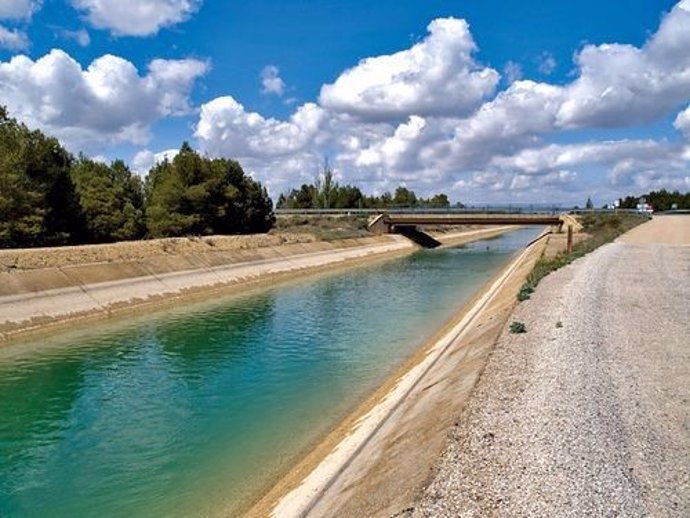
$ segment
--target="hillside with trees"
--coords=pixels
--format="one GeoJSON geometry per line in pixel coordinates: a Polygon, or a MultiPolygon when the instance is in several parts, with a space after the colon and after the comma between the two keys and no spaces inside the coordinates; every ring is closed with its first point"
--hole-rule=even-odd
{"type": "Polygon", "coordinates": [[[155,237],[170,237],[191,235],[256,233],[269,231],[275,222],[271,198],[263,186],[244,173],[239,163],[225,159],[212,159],[201,156],[185,142],[174,159],[157,164],[143,181],[120,160],[107,164],[95,161],[81,155],[75,159],[56,139],[31,129],[9,116],[5,108],[0,107],[0,248],[9,248],[99,243],[155,237]]]}

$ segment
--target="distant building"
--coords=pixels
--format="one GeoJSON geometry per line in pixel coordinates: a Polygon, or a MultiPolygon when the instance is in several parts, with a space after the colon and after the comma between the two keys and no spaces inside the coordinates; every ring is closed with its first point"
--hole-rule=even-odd
{"type": "Polygon", "coordinates": [[[636,206],[638,213],[651,215],[654,211],[653,206],[645,202],[641,202],[636,206]]]}

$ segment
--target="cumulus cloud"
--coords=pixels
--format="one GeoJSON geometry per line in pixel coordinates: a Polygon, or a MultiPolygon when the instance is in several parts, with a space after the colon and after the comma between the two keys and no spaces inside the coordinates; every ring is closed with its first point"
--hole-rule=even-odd
{"type": "Polygon", "coordinates": [[[86,19],[96,28],[109,30],[113,34],[119,36],[149,36],[157,34],[160,29],[178,24],[187,20],[200,8],[202,0],[72,0],[72,5],[77,9],[85,13],[86,19]]]}
{"type": "Polygon", "coordinates": [[[62,139],[71,147],[88,149],[116,142],[144,143],[149,139],[149,126],[162,117],[190,113],[189,94],[196,79],[205,73],[208,67],[206,63],[191,59],[177,60],[155,60],[151,62],[145,75],[141,75],[131,62],[113,55],[105,55],[95,60],[85,69],[64,51],[55,49],[35,61],[24,55],[15,56],[8,62],[0,62],[0,96],[12,115],[32,126],[40,128],[62,139]]]}
{"type": "Polygon", "coordinates": [[[167,160],[171,160],[179,153],[179,149],[169,149],[155,153],[147,149],[145,149],[136,153],[133,158],[131,163],[133,171],[137,174],[144,176],[157,164],[167,160]]]}
{"type": "Polygon", "coordinates": [[[544,52],[539,56],[538,60],[538,68],[539,72],[545,75],[549,75],[553,73],[557,66],[557,62],[553,55],[548,52],[544,52]]]}
{"type": "Polygon", "coordinates": [[[609,193],[612,200],[617,189],[639,189],[665,188],[680,188],[684,185],[690,185],[689,160],[682,145],[648,139],[642,140],[622,140],[559,145],[553,144],[535,148],[525,149],[511,156],[494,157],[489,164],[489,169],[504,175],[515,174],[534,178],[532,184],[537,185],[549,184],[555,172],[569,171],[573,168],[584,167],[598,167],[605,171],[608,184],[603,190],[609,193]]]}
{"type": "Polygon", "coordinates": [[[477,49],[466,21],[452,18],[433,20],[428,27],[429,35],[411,48],[394,54],[368,58],[341,74],[334,83],[322,86],[320,97],[320,105],[333,111],[346,113],[370,120],[391,120],[405,118],[410,115],[427,116],[462,116],[471,112],[487,97],[493,94],[500,75],[493,69],[479,65],[472,55],[477,49]]]}
{"type": "MultiPolygon", "coordinates": [[[[690,0],[683,0],[664,17],[658,29],[641,48],[622,44],[586,45],[575,56],[574,79],[564,85],[520,79],[518,67],[505,67],[509,86],[495,94],[498,75],[493,69],[481,67],[473,57],[476,47],[465,21],[452,19],[433,20],[427,37],[410,48],[393,54],[365,59],[322,88],[318,104],[304,104],[285,122],[248,111],[231,97],[216,98],[203,106],[196,133],[200,148],[210,154],[235,157],[271,186],[292,186],[312,179],[322,156],[328,155],[342,181],[353,182],[377,193],[404,182],[422,192],[448,188],[461,199],[470,189],[480,199],[504,199],[579,200],[585,188],[592,188],[581,180],[605,182],[608,195],[631,186],[681,186],[689,181],[690,144],[650,139],[616,140],[614,131],[609,141],[560,145],[544,143],[554,134],[581,130],[635,127],[676,113],[690,101],[690,0]]],[[[690,106],[677,115],[674,126],[688,138],[690,131],[690,106]]],[[[551,55],[542,55],[543,65],[551,55]]]]}
{"type": "Polygon", "coordinates": [[[203,144],[204,149],[211,154],[240,157],[265,157],[282,156],[302,151],[308,145],[314,143],[318,135],[324,111],[317,105],[310,103],[300,106],[288,121],[280,121],[270,118],[266,119],[257,113],[248,111],[232,97],[228,96],[215,99],[201,106],[201,112],[195,135],[203,144]]]}
{"type": "Polygon", "coordinates": [[[646,161],[655,160],[661,157],[666,158],[673,152],[673,146],[649,139],[647,140],[621,140],[594,142],[563,145],[553,144],[540,147],[524,149],[511,156],[497,156],[491,159],[489,165],[499,170],[516,171],[529,175],[539,175],[549,173],[556,170],[589,164],[607,164],[613,166],[617,164],[637,162],[638,164],[646,161]]]}
{"type": "Polygon", "coordinates": [[[675,6],[662,21],[658,30],[642,48],[622,44],[588,45],[575,58],[581,75],[565,89],[566,98],[558,113],[558,124],[562,127],[616,127],[651,122],[663,116],[688,99],[690,88],[690,1],[684,0],[675,6]]]}
{"type": "Polygon", "coordinates": [[[82,47],[86,47],[90,45],[91,39],[88,31],[84,29],[72,31],[68,30],[60,30],[59,35],[66,39],[75,41],[78,45],[82,47]]]}
{"type": "Polygon", "coordinates": [[[0,48],[5,48],[11,50],[26,50],[29,46],[29,41],[27,35],[22,31],[15,29],[10,30],[0,25],[0,48]]]}
{"type": "Polygon", "coordinates": [[[29,19],[32,15],[34,13],[40,9],[42,2],[39,0],[3,0],[0,3],[0,19],[12,19],[16,20],[25,19],[29,19]]]}
{"type": "MultiPolygon", "coordinates": [[[[35,12],[40,9],[42,2],[39,0],[2,0],[0,3],[0,20],[8,20],[16,22],[29,20],[35,12]]],[[[28,49],[30,44],[28,37],[25,31],[16,28],[12,29],[0,25],[0,48],[4,48],[12,51],[19,51],[28,49]]]]}
{"type": "Polygon", "coordinates": [[[523,71],[521,66],[517,63],[512,61],[508,61],[503,69],[504,75],[506,81],[509,85],[513,83],[518,80],[522,79],[523,75],[523,71]]]}
{"type": "Polygon", "coordinates": [[[285,88],[285,84],[280,76],[278,67],[271,65],[267,65],[261,72],[262,94],[274,94],[279,96],[283,95],[285,88]]]}
{"type": "Polygon", "coordinates": [[[674,122],[674,127],[680,131],[684,136],[690,140],[690,104],[686,109],[678,114],[674,122]]]}

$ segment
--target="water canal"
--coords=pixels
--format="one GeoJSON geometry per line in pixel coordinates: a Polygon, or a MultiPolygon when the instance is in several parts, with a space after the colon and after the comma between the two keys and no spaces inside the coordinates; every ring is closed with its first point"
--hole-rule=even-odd
{"type": "Polygon", "coordinates": [[[38,343],[13,345],[0,349],[0,516],[90,517],[185,516],[232,512],[252,498],[358,404],[455,313],[465,301],[540,230],[526,229],[454,249],[425,251],[368,267],[311,279],[243,297],[235,297],[61,335],[38,343]]]}

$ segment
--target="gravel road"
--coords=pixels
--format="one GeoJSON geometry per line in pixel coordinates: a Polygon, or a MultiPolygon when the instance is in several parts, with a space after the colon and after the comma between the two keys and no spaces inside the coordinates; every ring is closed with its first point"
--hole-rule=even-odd
{"type": "MultiPolygon", "coordinates": [[[[511,318],[527,325],[527,334],[503,333],[468,404],[452,432],[446,450],[437,465],[431,482],[410,514],[420,516],[690,516],[690,246],[649,243],[655,232],[677,221],[657,217],[638,233],[643,237],[607,245],[544,279],[530,300],[519,305],[511,318]]],[[[686,234],[690,217],[680,221],[686,234]]]]}

